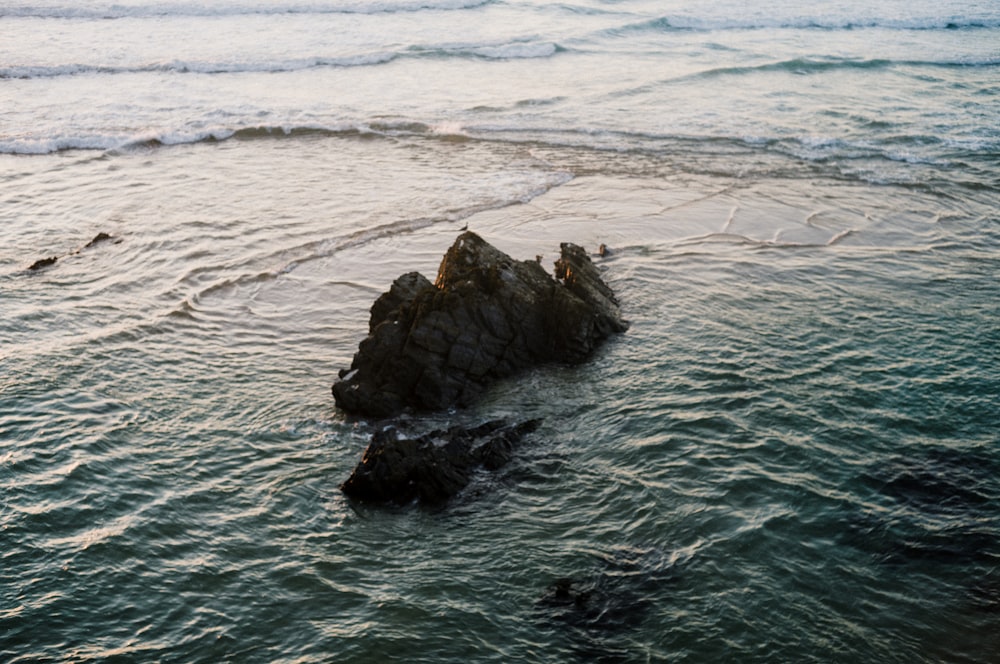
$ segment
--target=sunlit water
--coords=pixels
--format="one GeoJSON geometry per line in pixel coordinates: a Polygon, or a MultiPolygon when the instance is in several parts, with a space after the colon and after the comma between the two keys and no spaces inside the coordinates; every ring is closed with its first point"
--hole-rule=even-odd
{"type": "Polygon", "coordinates": [[[1000,10],[985,2],[784,4],[758,9],[742,3],[463,1],[2,3],[0,12],[0,661],[329,662],[598,661],[995,662],[1000,648],[1000,224],[1000,10]],[[339,491],[378,424],[338,412],[328,389],[366,331],[369,306],[397,275],[417,268],[432,278],[442,255],[465,224],[513,256],[554,261],[562,240],[612,252],[596,260],[633,325],[583,366],[542,366],[499,385],[466,411],[406,414],[400,426],[411,433],[500,417],[541,417],[544,422],[500,473],[478,475],[466,492],[440,510],[353,505],[339,491]],[[551,583],[566,576],[593,592],[592,614],[568,618],[546,601],[551,583]],[[32,262],[52,255],[56,264],[30,272],[32,262]],[[101,231],[116,239],[85,247],[101,231]]]}

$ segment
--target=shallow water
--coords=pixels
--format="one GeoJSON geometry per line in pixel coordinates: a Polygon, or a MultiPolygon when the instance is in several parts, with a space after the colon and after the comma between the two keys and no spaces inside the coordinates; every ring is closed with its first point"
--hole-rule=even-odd
{"type": "Polygon", "coordinates": [[[731,5],[448,3],[446,8],[326,3],[38,3],[0,9],[0,30],[35,40],[0,45],[0,101],[17,100],[0,124],[0,659],[7,661],[785,661],[990,662],[999,650],[1000,467],[995,420],[1000,408],[1000,241],[997,181],[996,11],[973,3],[834,5],[807,12],[783,4],[766,15],[731,5]],[[415,268],[432,277],[443,254],[465,224],[517,258],[554,261],[561,241],[612,248],[598,263],[633,325],[582,366],[545,366],[503,382],[468,410],[406,416],[399,426],[411,433],[499,417],[544,419],[505,470],[481,476],[443,510],[352,505],[339,491],[377,425],[337,411],[328,388],[366,331],[369,306],[397,275],[415,268]],[[552,603],[552,584],[565,577],[592,594],[584,610],[552,603]],[[330,64],[301,58],[358,58],[383,53],[381,61],[330,64]],[[59,259],[46,270],[26,269],[48,255],[59,259]],[[116,240],[84,246],[101,231],[116,240]]]}

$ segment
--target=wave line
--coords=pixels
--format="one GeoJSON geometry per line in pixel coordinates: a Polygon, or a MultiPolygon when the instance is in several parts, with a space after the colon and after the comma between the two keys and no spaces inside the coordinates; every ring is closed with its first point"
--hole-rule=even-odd
{"type": "Polygon", "coordinates": [[[374,52],[339,56],[317,56],[265,62],[250,62],[232,61],[208,62],[179,60],[123,66],[77,63],[54,65],[20,65],[0,67],[0,79],[33,79],[85,75],[113,75],[155,73],[193,74],[274,73],[285,73],[324,68],[344,68],[383,65],[402,58],[475,58],[487,60],[505,60],[546,58],[568,51],[565,47],[553,42],[535,42],[528,40],[515,40],[507,43],[487,44],[414,45],[397,51],[374,52]]]}
{"type": "Polygon", "coordinates": [[[261,6],[257,3],[235,2],[221,6],[207,6],[203,3],[185,2],[164,2],[148,4],[141,6],[131,6],[115,3],[87,7],[69,6],[40,6],[28,5],[0,8],[0,18],[84,19],[91,20],[107,20],[132,18],[203,17],[254,15],[371,14],[408,13],[424,11],[451,11],[473,9],[492,4],[497,0],[384,0],[377,2],[369,2],[362,0],[344,0],[340,2],[304,2],[261,6]]]}
{"type": "Polygon", "coordinates": [[[745,30],[767,30],[784,29],[842,31],[869,29],[887,29],[903,31],[966,30],[993,29],[1000,27],[1000,17],[993,16],[959,19],[955,18],[901,19],[892,19],[880,17],[862,18],[829,18],[801,17],[789,19],[777,18],[773,20],[714,19],[689,16],[661,16],[604,30],[599,33],[611,36],[626,36],[630,34],[645,32],[711,32],[745,30]]]}

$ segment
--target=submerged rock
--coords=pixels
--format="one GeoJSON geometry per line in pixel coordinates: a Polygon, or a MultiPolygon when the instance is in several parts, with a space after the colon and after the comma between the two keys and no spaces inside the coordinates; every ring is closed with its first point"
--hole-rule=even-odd
{"type": "Polygon", "coordinates": [[[84,249],[89,248],[98,244],[102,242],[111,241],[113,240],[117,245],[121,240],[114,237],[104,232],[99,232],[96,236],[83,247],[84,249]]]}
{"type": "Polygon", "coordinates": [[[556,262],[555,279],[548,275],[536,260],[516,261],[471,232],[462,233],[444,256],[434,284],[414,271],[398,278],[388,292],[379,297],[372,307],[368,337],[362,341],[350,367],[331,388],[337,404],[344,410],[377,417],[391,416],[407,407],[430,410],[469,403],[494,381],[544,361],[583,362],[606,337],[627,330],[615,297],[583,249],[570,243],[561,244],[561,258],[556,262]]]}
{"type": "Polygon", "coordinates": [[[35,271],[43,268],[48,267],[56,263],[59,257],[56,256],[40,259],[31,264],[27,269],[30,271],[35,271]]]}
{"type": "Polygon", "coordinates": [[[400,438],[395,428],[387,427],[375,433],[359,464],[341,488],[349,497],[368,502],[406,504],[414,500],[430,505],[441,504],[456,494],[468,484],[477,467],[496,470],[510,459],[513,449],[524,436],[537,428],[540,420],[529,420],[512,426],[498,419],[472,428],[457,427],[435,431],[413,439],[400,438]]]}
{"type": "Polygon", "coordinates": [[[535,605],[536,615],[545,624],[565,630],[571,640],[572,648],[583,661],[594,662],[634,661],[634,653],[630,649],[629,635],[646,619],[658,601],[664,597],[668,585],[679,578],[678,564],[682,559],[653,548],[622,546],[610,554],[599,557],[597,569],[582,577],[563,577],[551,582],[535,605]]]}
{"type": "MultiPolygon", "coordinates": [[[[103,232],[99,232],[94,238],[81,248],[64,255],[62,257],[75,255],[84,250],[104,242],[112,241],[116,244],[121,242],[121,239],[103,232]]],[[[53,256],[40,259],[31,264],[27,269],[29,271],[36,271],[50,266],[54,264],[59,260],[60,256],[53,256]]]]}

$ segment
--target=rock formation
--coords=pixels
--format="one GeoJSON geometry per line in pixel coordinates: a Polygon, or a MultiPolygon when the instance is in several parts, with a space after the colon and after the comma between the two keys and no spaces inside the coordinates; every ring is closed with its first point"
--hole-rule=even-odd
{"type": "Polygon", "coordinates": [[[530,420],[512,426],[499,419],[473,428],[454,427],[429,433],[414,439],[400,438],[394,427],[387,427],[375,433],[359,464],[341,488],[349,497],[368,502],[406,504],[416,499],[427,505],[441,504],[456,494],[469,483],[475,470],[480,467],[495,471],[510,459],[514,447],[524,436],[537,428],[539,420],[530,420]]]}
{"type": "MultiPolygon", "coordinates": [[[[103,232],[99,232],[96,236],[80,249],[71,252],[65,256],[78,255],[82,250],[90,248],[103,242],[112,241],[116,244],[122,240],[103,232]]],[[[59,260],[60,256],[52,256],[37,260],[26,269],[29,271],[37,271],[41,269],[49,267],[54,264],[59,260]]]]}
{"type": "Polygon", "coordinates": [[[30,271],[35,271],[52,265],[57,262],[58,258],[57,256],[54,256],[40,259],[31,264],[27,269],[30,271]]]}
{"type": "Polygon", "coordinates": [[[111,241],[113,240],[116,243],[120,242],[120,240],[104,232],[100,232],[82,248],[84,249],[92,247],[102,242],[111,241]]]}
{"type": "Polygon", "coordinates": [[[350,367],[331,388],[338,405],[346,411],[377,417],[392,416],[407,407],[431,410],[469,403],[493,381],[544,361],[577,363],[585,360],[607,336],[627,330],[615,297],[582,247],[564,242],[553,280],[535,260],[516,261],[471,232],[461,234],[445,255],[434,284],[416,272],[404,274],[372,305],[368,337],[362,341],[350,367]]]}

